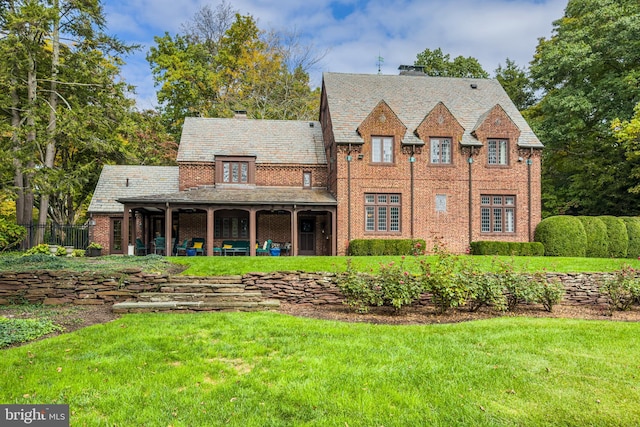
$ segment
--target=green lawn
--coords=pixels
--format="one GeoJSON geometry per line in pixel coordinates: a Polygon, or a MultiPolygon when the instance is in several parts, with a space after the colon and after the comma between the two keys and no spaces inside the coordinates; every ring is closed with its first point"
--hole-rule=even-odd
{"type": "MultiPolygon", "coordinates": [[[[354,267],[362,271],[378,270],[380,263],[400,262],[403,257],[393,256],[342,257],[270,257],[266,256],[258,257],[169,257],[172,262],[190,266],[183,274],[194,275],[213,275],[242,274],[255,271],[268,272],[287,270],[300,270],[310,272],[343,272],[346,267],[346,260],[351,259],[354,267]]],[[[532,272],[547,270],[551,272],[565,273],[570,272],[605,272],[617,270],[624,264],[629,264],[633,267],[640,268],[640,261],[635,259],[579,258],[555,257],[510,257],[470,256],[464,255],[460,257],[480,265],[483,269],[490,270],[495,259],[507,262],[513,262],[517,268],[532,272]]],[[[406,257],[405,262],[409,265],[414,262],[414,257],[406,257]]],[[[426,259],[435,259],[432,255],[426,259]]]]}
{"type": "Polygon", "coordinates": [[[639,362],[640,324],[611,322],[501,317],[489,320],[447,325],[407,326],[352,324],[290,317],[281,313],[254,313],[147,314],[127,315],[111,323],[92,326],[69,334],[1,351],[0,401],[4,403],[68,403],[72,411],[71,425],[166,426],[230,425],[235,426],[419,426],[475,426],[636,425],[640,415],[639,362]]]}

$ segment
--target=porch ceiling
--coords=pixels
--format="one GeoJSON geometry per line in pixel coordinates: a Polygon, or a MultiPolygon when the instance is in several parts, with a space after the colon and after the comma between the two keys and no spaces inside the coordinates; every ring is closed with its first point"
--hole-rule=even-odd
{"type": "Polygon", "coordinates": [[[337,206],[337,200],[326,190],[314,189],[305,189],[281,187],[267,187],[245,188],[239,189],[206,187],[174,193],[135,197],[120,198],[116,201],[125,204],[153,204],[157,203],[182,204],[196,204],[201,205],[205,204],[222,205],[270,205],[277,204],[281,205],[322,206],[337,206]]]}

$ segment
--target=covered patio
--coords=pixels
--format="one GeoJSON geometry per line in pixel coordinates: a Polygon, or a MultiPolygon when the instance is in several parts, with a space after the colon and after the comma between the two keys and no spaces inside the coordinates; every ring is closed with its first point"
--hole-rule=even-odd
{"type": "Polygon", "coordinates": [[[124,206],[125,213],[122,223],[122,245],[125,249],[139,238],[151,254],[155,252],[153,245],[155,237],[164,237],[164,246],[159,252],[169,255],[176,254],[175,248],[196,238],[203,241],[202,256],[240,254],[253,256],[264,253],[264,242],[271,241],[274,246],[279,246],[283,255],[333,255],[337,254],[336,219],[336,200],[326,190],[277,187],[243,188],[224,188],[206,187],[197,189],[162,195],[134,197],[118,199],[124,206]],[[232,242],[248,249],[234,252],[226,247],[232,242]]]}

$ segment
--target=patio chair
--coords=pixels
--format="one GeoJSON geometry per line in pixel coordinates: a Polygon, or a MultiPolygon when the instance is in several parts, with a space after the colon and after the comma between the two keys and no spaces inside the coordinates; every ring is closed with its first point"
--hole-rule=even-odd
{"type": "Polygon", "coordinates": [[[196,255],[204,255],[206,254],[205,249],[205,239],[203,238],[199,238],[196,237],[192,238],[190,249],[195,249],[196,251],[196,255]]]}
{"type": "Polygon", "coordinates": [[[135,250],[136,255],[140,256],[141,255],[147,255],[147,248],[140,238],[136,238],[135,243],[135,250]]]}
{"type": "Polygon", "coordinates": [[[155,246],[154,253],[156,254],[165,255],[165,238],[163,237],[156,237],[154,240],[155,246]]]}
{"type": "Polygon", "coordinates": [[[256,255],[269,255],[272,244],[272,240],[268,238],[268,240],[264,242],[263,246],[261,247],[256,248],[256,255]]]}
{"type": "Polygon", "coordinates": [[[189,239],[185,239],[181,245],[177,245],[175,248],[175,252],[177,256],[180,256],[181,251],[184,255],[186,255],[186,251],[189,246],[188,243],[189,243],[189,239]]]}

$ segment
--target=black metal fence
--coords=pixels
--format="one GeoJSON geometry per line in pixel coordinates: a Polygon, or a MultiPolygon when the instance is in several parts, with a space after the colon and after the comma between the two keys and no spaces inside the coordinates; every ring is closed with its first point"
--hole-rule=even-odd
{"type": "Polygon", "coordinates": [[[77,249],[86,249],[89,243],[89,225],[70,225],[48,224],[46,225],[21,225],[27,229],[27,234],[22,245],[22,249],[28,249],[40,243],[63,246],[72,246],[77,249]],[[42,240],[38,242],[40,234],[42,236],[42,240]]]}

